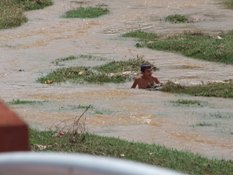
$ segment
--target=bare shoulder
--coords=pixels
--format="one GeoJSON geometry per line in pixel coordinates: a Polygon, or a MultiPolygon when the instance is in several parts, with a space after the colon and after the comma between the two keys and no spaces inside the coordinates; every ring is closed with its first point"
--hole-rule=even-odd
{"type": "Polygon", "coordinates": [[[134,80],[135,79],[136,80],[140,80],[142,77],[141,73],[140,75],[135,76],[134,80]]]}

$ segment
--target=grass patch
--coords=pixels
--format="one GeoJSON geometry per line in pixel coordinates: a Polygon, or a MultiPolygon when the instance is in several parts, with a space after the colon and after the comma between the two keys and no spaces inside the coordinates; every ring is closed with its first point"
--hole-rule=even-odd
{"type": "Polygon", "coordinates": [[[31,10],[42,9],[53,4],[52,0],[12,0],[16,2],[23,7],[24,10],[31,10]]]}
{"type": "Polygon", "coordinates": [[[26,22],[27,22],[27,19],[23,12],[26,10],[31,10],[44,8],[44,7],[52,4],[52,1],[50,0],[0,0],[0,29],[6,29],[16,27],[21,25],[26,22]]]}
{"type": "Polygon", "coordinates": [[[27,18],[26,17],[23,13],[24,11],[19,5],[15,3],[11,0],[1,0],[0,3],[0,29],[4,29],[16,27],[21,25],[26,22],[27,22],[27,18]]]}
{"type": "Polygon", "coordinates": [[[27,104],[31,105],[36,104],[40,104],[43,102],[39,101],[34,101],[26,100],[14,99],[11,101],[7,103],[10,105],[23,105],[27,104]]]}
{"type": "Polygon", "coordinates": [[[196,123],[198,124],[194,125],[194,127],[197,126],[202,127],[206,127],[213,126],[213,124],[204,122],[199,122],[201,123],[196,123]]]}
{"type": "Polygon", "coordinates": [[[225,5],[227,7],[231,9],[233,9],[233,0],[223,0],[223,2],[225,5]]]}
{"type": "Polygon", "coordinates": [[[61,137],[57,137],[55,133],[51,132],[39,131],[31,130],[30,135],[30,140],[32,147],[32,151],[41,151],[41,147],[43,151],[73,152],[86,153],[94,155],[97,155],[127,159],[160,166],[172,169],[186,173],[192,174],[205,175],[203,174],[220,175],[218,174],[230,175],[233,171],[233,161],[215,160],[210,160],[206,158],[191,153],[174,150],[166,148],[162,146],[145,144],[141,143],[128,142],[123,140],[98,136],[89,134],[84,134],[76,143],[74,138],[79,136],[71,134],[66,134],[61,137]],[[38,145],[43,145],[39,147],[38,145]]]}
{"type": "Polygon", "coordinates": [[[147,61],[145,60],[138,58],[140,59],[131,59],[124,61],[113,61],[109,63],[96,67],[95,69],[99,71],[99,72],[110,73],[117,73],[129,71],[133,71],[137,72],[138,71],[141,64],[146,63],[151,64],[147,61]]]}
{"type": "MultiPolygon", "coordinates": [[[[141,58],[136,58],[138,59],[131,59],[127,61],[113,61],[109,63],[91,68],[89,67],[77,67],[61,68],[54,71],[45,76],[38,79],[37,81],[41,83],[49,84],[57,82],[58,83],[68,81],[72,81],[78,83],[82,83],[86,82],[91,83],[123,83],[130,79],[132,74],[139,71],[140,65],[147,62],[141,58]]],[[[73,59],[76,57],[71,57],[68,59],[73,59]]]]}
{"type": "Polygon", "coordinates": [[[197,100],[190,100],[180,99],[176,101],[170,101],[173,103],[177,105],[188,105],[186,106],[192,105],[203,106],[202,102],[197,100]]]}
{"type": "Polygon", "coordinates": [[[123,33],[123,37],[128,37],[137,38],[141,40],[147,40],[145,41],[150,40],[157,39],[158,37],[157,35],[153,33],[149,33],[141,31],[142,30],[136,30],[138,31],[134,31],[124,34],[123,33]]]}
{"type": "Polygon", "coordinates": [[[147,37],[147,36],[155,34],[147,33],[142,31],[134,32],[136,31],[122,35],[128,37],[135,37],[139,39],[139,43],[136,44],[137,47],[147,47],[153,49],[165,51],[176,52],[185,55],[185,56],[204,60],[209,61],[219,62],[229,64],[233,64],[233,30],[220,36],[212,36],[198,32],[184,32],[183,34],[171,35],[173,36],[147,37]]]}
{"type": "Polygon", "coordinates": [[[95,60],[104,61],[107,59],[105,58],[96,56],[88,55],[80,55],[78,56],[69,56],[65,58],[59,58],[52,62],[53,64],[57,65],[61,63],[62,62],[63,62],[69,61],[82,59],[85,60],[83,59],[88,60],[95,60]]]}
{"type": "Polygon", "coordinates": [[[170,15],[165,18],[165,21],[173,23],[185,23],[189,22],[187,17],[184,15],[176,14],[174,15],[170,15]]]}
{"type": "Polygon", "coordinates": [[[99,7],[80,7],[80,8],[68,11],[66,13],[64,17],[67,18],[95,18],[106,14],[110,12],[109,11],[107,8],[99,7]]]}
{"type": "Polygon", "coordinates": [[[233,82],[223,83],[211,83],[204,85],[187,86],[183,86],[176,84],[172,82],[165,83],[161,90],[167,92],[176,93],[180,93],[192,95],[197,96],[215,97],[232,98],[233,98],[233,82]]]}
{"type": "Polygon", "coordinates": [[[233,114],[231,113],[227,113],[217,112],[215,113],[210,113],[209,116],[212,117],[222,119],[228,119],[232,117],[233,117],[233,114]]]}

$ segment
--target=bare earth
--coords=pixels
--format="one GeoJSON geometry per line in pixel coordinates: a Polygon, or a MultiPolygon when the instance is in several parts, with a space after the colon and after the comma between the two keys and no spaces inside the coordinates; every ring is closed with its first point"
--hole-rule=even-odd
{"type": "MultiPolygon", "coordinates": [[[[158,78],[163,82],[170,80],[185,84],[194,84],[211,81],[220,81],[233,79],[233,66],[207,62],[191,59],[177,54],[151,50],[144,48],[138,49],[134,47],[136,41],[120,37],[124,33],[136,29],[140,29],[161,34],[166,34],[185,31],[202,31],[210,33],[216,33],[233,29],[233,10],[228,10],[214,0],[100,0],[84,1],[72,0],[54,0],[55,4],[43,10],[26,12],[29,22],[17,28],[0,31],[0,98],[6,102],[12,101],[14,99],[43,101],[43,104],[11,106],[31,127],[45,129],[66,124],[70,124],[74,117],[80,115],[83,111],[80,106],[92,105],[92,107],[85,115],[88,131],[101,135],[118,137],[130,140],[159,144],[178,149],[191,151],[212,158],[233,160],[233,99],[195,97],[165,93],[157,91],[133,90],[129,88],[132,82],[118,85],[110,84],[101,85],[73,84],[68,82],[60,84],[43,85],[36,82],[37,78],[53,70],[67,65],[55,65],[51,62],[58,58],[82,54],[103,57],[106,61],[143,57],[156,65],[160,70],[156,73],[158,78]],[[110,14],[96,19],[65,19],[61,16],[68,10],[78,6],[105,5],[110,9],[110,14]],[[176,13],[188,15],[195,23],[183,24],[170,24],[163,21],[165,16],[176,13]],[[201,101],[201,105],[178,105],[172,102],[180,99],[197,100],[201,101]]],[[[96,65],[104,63],[99,60],[77,60],[70,64],[75,65],[96,65]]]]}

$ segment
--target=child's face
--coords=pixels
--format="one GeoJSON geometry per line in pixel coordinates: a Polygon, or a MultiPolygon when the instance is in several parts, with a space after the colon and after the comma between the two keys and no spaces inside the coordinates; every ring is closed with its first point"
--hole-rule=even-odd
{"type": "Polygon", "coordinates": [[[151,77],[152,75],[152,69],[150,67],[149,69],[144,69],[146,70],[142,73],[146,76],[151,77]]]}

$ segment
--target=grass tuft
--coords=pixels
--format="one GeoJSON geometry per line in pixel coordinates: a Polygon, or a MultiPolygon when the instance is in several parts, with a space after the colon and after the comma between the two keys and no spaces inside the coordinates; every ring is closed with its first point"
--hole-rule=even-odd
{"type": "Polygon", "coordinates": [[[27,19],[23,12],[26,10],[32,10],[44,8],[45,6],[52,5],[52,1],[50,0],[0,0],[0,29],[6,29],[16,27],[21,25],[26,22],[27,22],[27,19]]]}
{"type": "Polygon", "coordinates": [[[32,105],[33,104],[38,104],[43,102],[39,101],[34,101],[26,100],[14,99],[11,101],[7,103],[10,105],[23,105],[28,104],[32,105]]]}
{"type": "Polygon", "coordinates": [[[233,98],[233,82],[223,83],[209,83],[205,85],[186,86],[182,86],[174,83],[173,82],[169,82],[165,84],[164,85],[161,90],[166,92],[177,93],[182,93],[197,96],[215,97],[232,98],[233,98]]]}
{"type": "Polygon", "coordinates": [[[19,4],[22,5],[23,9],[26,10],[33,10],[42,9],[53,4],[52,0],[13,0],[15,1],[19,4]]]}
{"type": "Polygon", "coordinates": [[[23,13],[24,12],[22,8],[17,4],[15,3],[11,0],[1,0],[0,3],[0,29],[4,29],[16,27],[21,25],[26,22],[27,22],[27,18],[26,17],[23,13]]]}
{"type": "Polygon", "coordinates": [[[149,33],[139,30],[135,31],[134,31],[124,34],[123,33],[123,37],[128,37],[137,38],[143,40],[150,40],[157,39],[158,37],[157,35],[153,33],[149,33]]]}
{"type": "MultiPolygon", "coordinates": [[[[88,82],[89,83],[123,83],[130,79],[132,75],[136,72],[138,72],[141,64],[144,63],[149,63],[141,58],[137,58],[135,59],[131,59],[127,61],[113,61],[109,63],[91,68],[89,67],[77,67],[61,68],[54,71],[45,76],[38,79],[38,82],[42,83],[49,84],[56,82],[61,83],[59,82],[72,81],[78,83],[88,82]]],[[[64,60],[71,60],[77,58],[75,57],[70,57],[63,59],[64,60]]]]}
{"type": "Polygon", "coordinates": [[[176,14],[174,15],[170,15],[165,18],[165,21],[173,23],[185,23],[189,22],[187,17],[184,15],[176,14]]]}
{"type": "Polygon", "coordinates": [[[141,32],[141,30],[138,35],[137,32],[133,32],[127,33],[123,36],[131,37],[135,37],[139,39],[141,43],[137,43],[138,46],[143,47],[141,46],[147,47],[151,49],[174,52],[180,53],[188,57],[196,58],[204,60],[209,61],[219,62],[229,64],[233,64],[233,31],[223,34],[219,36],[212,36],[198,32],[184,32],[183,34],[179,34],[171,36],[163,37],[146,37],[154,34],[150,33],[141,32]]]}
{"type": "Polygon", "coordinates": [[[225,5],[227,7],[231,9],[233,9],[233,0],[223,0],[223,2],[225,5]]]}
{"type": "Polygon", "coordinates": [[[192,100],[180,99],[176,101],[170,101],[173,103],[177,105],[188,105],[186,106],[193,105],[202,106],[202,102],[197,100],[192,100]]]}
{"type": "Polygon", "coordinates": [[[114,138],[103,137],[89,134],[84,134],[81,138],[83,139],[74,139],[74,137],[78,137],[78,135],[72,135],[66,132],[62,137],[58,137],[56,133],[52,132],[31,130],[30,135],[30,139],[33,151],[48,151],[69,152],[76,153],[76,152],[111,157],[122,158],[141,162],[164,167],[172,169],[193,175],[203,175],[207,174],[216,175],[222,174],[226,175],[230,175],[233,171],[233,161],[217,160],[212,160],[202,157],[198,155],[187,152],[179,151],[172,149],[165,148],[164,146],[152,145],[140,143],[130,142],[114,138]]]}
{"type": "Polygon", "coordinates": [[[80,8],[68,11],[66,13],[64,17],[67,18],[95,18],[106,14],[110,12],[109,11],[107,8],[99,7],[80,7],[80,8]]]}

